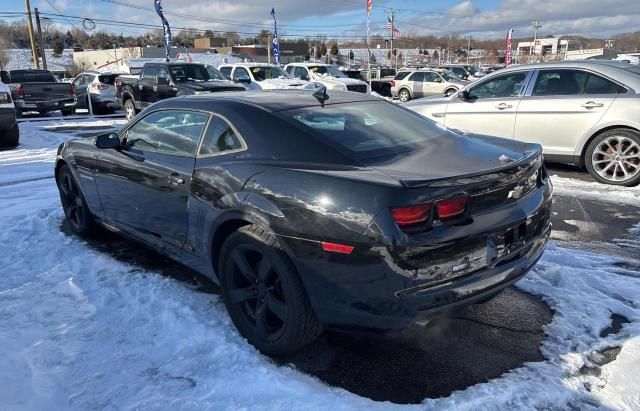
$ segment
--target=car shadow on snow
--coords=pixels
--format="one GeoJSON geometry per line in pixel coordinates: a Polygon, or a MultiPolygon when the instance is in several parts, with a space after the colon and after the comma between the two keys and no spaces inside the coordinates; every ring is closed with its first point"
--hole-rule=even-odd
{"type": "MultiPolygon", "coordinates": [[[[540,347],[545,337],[543,327],[552,321],[553,312],[541,299],[511,287],[489,302],[468,307],[447,318],[442,318],[424,327],[416,325],[401,331],[375,333],[359,331],[327,330],[317,341],[294,354],[273,359],[278,365],[289,366],[315,377],[328,384],[377,401],[388,401],[405,404],[422,402],[426,398],[444,397],[455,391],[495,378],[528,362],[543,361],[540,347]]],[[[176,279],[200,292],[219,294],[219,288],[208,279],[194,271],[137,243],[105,230],[98,238],[86,240],[93,249],[107,253],[117,260],[176,279]]],[[[71,236],[69,228],[63,222],[62,230],[71,236]]]]}

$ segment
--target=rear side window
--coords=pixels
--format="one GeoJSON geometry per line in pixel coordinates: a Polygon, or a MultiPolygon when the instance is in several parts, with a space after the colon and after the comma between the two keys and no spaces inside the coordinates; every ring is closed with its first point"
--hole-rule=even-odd
{"type": "Polygon", "coordinates": [[[127,144],[140,150],[160,152],[168,154],[186,156],[195,155],[203,131],[209,118],[208,114],[197,112],[178,110],[164,110],[150,113],[135,124],[127,132],[127,144]]]}
{"type": "MultiPolygon", "coordinates": [[[[431,139],[444,134],[444,130],[425,118],[386,102],[364,102],[360,103],[330,105],[323,107],[316,106],[280,112],[284,120],[337,148],[358,160],[381,156],[391,156],[410,152],[423,145],[428,144],[431,139]]],[[[375,161],[362,161],[366,164],[373,164],[375,161]]]]}
{"type": "Polygon", "coordinates": [[[209,125],[204,139],[199,151],[198,155],[210,155],[233,150],[237,150],[242,148],[242,142],[232,126],[222,118],[214,115],[209,125]]]}
{"type": "Polygon", "coordinates": [[[395,76],[394,80],[402,80],[408,76],[411,72],[400,72],[395,76]]]}
{"type": "Polygon", "coordinates": [[[113,85],[115,82],[115,78],[119,75],[114,74],[111,74],[107,75],[99,75],[98,78],[100,83],[109,84],[113,85]]]}
{"type": "Polygon", "coordinates": [[[408,80],[410,81],[421,82],[425,81],[425,73],[421,72],[415,72],[410,76],[408,80]]]}
{"type": "Polygon", "coordinates": [[[16,83],[46,82],[58,82],[54,75],[48,72],[31,72],[23,71],[25,72],[17,71],[11,71],[10,74],[11,82],[16,83]]]}
{"type": "Polygon", "coordinates": [[[626,90],[615,83],[594,74],[579,70],[543,70],[539,73],[534,87],[533,96],[565,95],[598,94],[614,94],[627,92],[626,90]]]}

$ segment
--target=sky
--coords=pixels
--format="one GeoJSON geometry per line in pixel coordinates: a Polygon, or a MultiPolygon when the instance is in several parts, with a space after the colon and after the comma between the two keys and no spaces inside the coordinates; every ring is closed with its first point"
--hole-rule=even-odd
{"type": "MultiPolygon", "coordinates": [[[[455,33],[480,39],[504,38],[507,29],[514,28],[514,37],[527,37],[533,33],[533,21],[541,21],[540,35],[581,35],[604,38],[622,32],[640,31],[640,0],[373,0],[373,8],[370,18],[370,34],[388,35],[385,25],[390,9],[397,9],[395,15],[396,27],[403,33],[445,35],[455,33]]],[[[267,2],[260,0],[163,0],[163,6],[170,24],[173,28],[188,27],[225,31],[230,30],[245,35],[272,28],[271,7],[275,7],[281,37],[322,34],[343,39],[362,38],[366,25],[366,0],[274,0],[267,2]]],[[[32,7],[38,7],[42,13],[58,13],[66,15],[127,22],[135,24],[160,24],[158,16],[153,12],[153,0],[31,0],[32,7]]],[[[105,30],[128,35],[147,31],[147,27],[133,26],[123,27],[97,21],[95,30],[105,30]]],[[[25,10],[24,0],[1,0],[0,12],[20,12],[25,10]]],[[[59,25],[80,25],[79,20],[69,21],[58,18],[59,25]]]]}

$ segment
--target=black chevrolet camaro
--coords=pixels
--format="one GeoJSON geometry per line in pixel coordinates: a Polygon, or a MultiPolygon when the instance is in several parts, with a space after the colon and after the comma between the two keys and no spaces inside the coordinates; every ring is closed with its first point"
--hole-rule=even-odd
{"type": "Polygon", "coordinates": [[[68,141],[58,149],[55,173],[66,218],[76,233],[89,234],[99,225],[142,242],[219,282],[224,302],[238,331],[264,353],[277,354],[293,351],[316,338],[325,327],[401,328],[418,319],[426,319],[466,304],[485,301],[524,276],[540,258],[549,237],[552,187],[543,166],[540,146],[496,138],[455,133],[397,105],[359,93],[330,93],[292,90],[268,92],[241,92],[188,96],[161,101],[141,113],[119,133],[68,141]]]}

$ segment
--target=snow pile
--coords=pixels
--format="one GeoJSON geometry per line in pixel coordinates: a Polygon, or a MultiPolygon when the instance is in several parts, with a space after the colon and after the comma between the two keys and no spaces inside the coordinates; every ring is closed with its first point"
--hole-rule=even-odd
{"type": "MultiPolygon", "coordinates": [[[[13,70],[35,69],[35,65],[32,61],[32,53],[30,49],[9,49],[7,52],[9,59],[7,66],[3,69],[8,71],[13,70]]],[[[67,71],[73,64],[73,49],[65,49],[61,55],[62,56],[54,56],[53,49],[46,49],[46,57],[49,70],[56,71],[67,71]]]]}
{"type": "Polygon", "coordinates": [[[551,179],[554,186],[554,190],[555,194],[586,199],[613,202],[621,203],[636,206],[640,205],[640,186],[632,187],[626,187],[603,184],[596,182],[588,182],[576,179],[560,177],[556,175],[551,175],[551,179]]]}
{"type": "MultiPolygon", "coordinates": [[[[279,366],[260,354],[237,334],[218,296],[196,292],[186,284],[114,258],[89,246],[84,240],[61,232],[63,216],[52,177],[0,186],[0,266],[4,272],[0,277],[0,390],[3,410],[73,409],[176,409],[189,410],[252,409],[367,410],[424,409],[547,409],[611,407],[617,409],[640,409],[640,400],[640,273],[628,269],[637,262],[615,260],[608,256],[570,250],[551,244],[537,268],[517,285],[528,292],[541,296],[556,312],[553,322],[546,327],[548,337],[542,348],[546,361],[528,364],[497,379],[457,392],[446,398],[426,399],[423,404],[405,406],[376,402],[324,384],[287,366],[279,366]],[[586,367],[595,367],[596,352],[611,347],[621,347],[618,359],[601,367],[599,376],[579,372],[586,367]],[[602,338],[599,333],[610,325],[614,313],[630,320],[618,331],[602,338]]],[[[65,135],[42,131],[23,123],[23,151],[7,151],[0,161],[0,175],[5,179],[5,164],[55,146],[65,135]]],[[[43,170],[34,163],[23,163],[24,178],[32,166],[35,177],[43,170]]]]}

